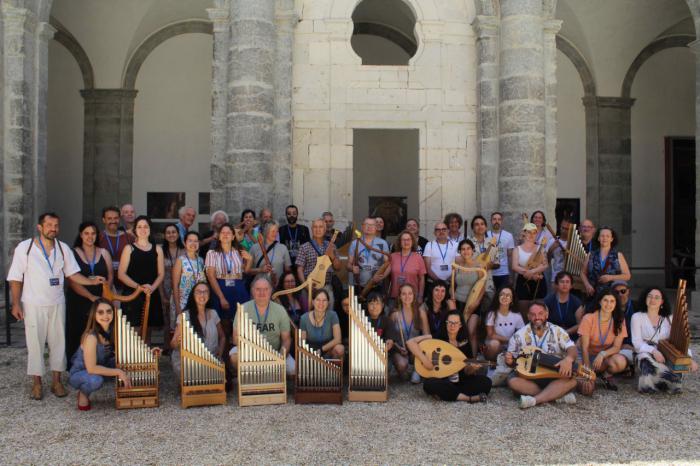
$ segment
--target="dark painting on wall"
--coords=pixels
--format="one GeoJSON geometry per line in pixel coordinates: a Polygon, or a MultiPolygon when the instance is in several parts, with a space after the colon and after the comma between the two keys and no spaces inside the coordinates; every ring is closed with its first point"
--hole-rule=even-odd
{"type": "Polygon", "coordinates": [[[559,225],[562,219],[566,218],[576,225],[580,225],[581,216],[580,209],[580,198],[557,198],[555,211],[557,226],[557,232],[559,232],[559,225]]]}
{"type": "Polygon", "coordinates": [[[147,215],[153,219],[178,219],[178,209],[185,205],[185,192],[147,192],[147,215]]]}
{"type": "Polygon", "coordinates": [[[200,192],[198,196],[199,203],[198,204],[198,214],[208,215],[211,213],[210,200],[210,192],[200,192]]]}
{"type": "Polygon", "coordinates": [[[384,219],[385,224],[384,229],[386,236],[396,236],[404,229],[407,221],[407,196],[369,196],[369,216],[377,217],[380,216],[384,219]]]}
{"type": "Polygon", "coordinates": [[[152,225],[151,236],[156,243],[160,244],[163,240],[163,233],[166,225],[170,224],[175,222],[172,219],[167,221],[152,221],[152,225]]]}

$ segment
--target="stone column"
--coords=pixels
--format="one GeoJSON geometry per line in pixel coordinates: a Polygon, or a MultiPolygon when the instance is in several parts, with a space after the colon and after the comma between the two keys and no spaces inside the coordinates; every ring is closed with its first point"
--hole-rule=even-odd
{"type": "Polygon", "coordinates": [[[83,174],[83,217],[97,221],[101,218],[101,209],[106,206],[131,202],[132,195],[133,141],[133,124],[134,102],[137,91],[132,89],[89,89],[80,91],[84,101],[84,151],[83,174]]]}
{"type": "Polygon", "coordinates": [[[499,96],[498,43],[498,19],[494,16],[477,16],[473,22],[473,26],[477,35],[477,88],[478,108],[479,174],[477,178],[478,208],[481,213],[488,217],[490,213],[499,209],[499,194],[498,190],[499,160],[498,107],[499,96]]]}
{"type": "Polygon", "coordinates": [[[500,93],[499,116],[499,188],[501,209],[505,216],[505,227],[511,231],[520,229],[522,212],[530,212],[536,207],[544,208],[546,188],[545,179],[545,93],[543,38],[542,0],[501,0],[501,23],[500,36],[501,40],[499,86],[500,93]]]}
{"type": "Polygon", "coordinates": [[[47,164],[47,133],[48,121],[47,117],[48,91],[48,54],[49,42],[54,36],[56,29],[48,23],[42,22],[37,26],[35,51],[36,55],[36,72],[34,94],[36,98],[34,109],[36,122],[35,141],[35,150],[33,179],[36,180],[33,203],[35,207],[34,218],[45,210],[47,198],[46,186],[47,174],[46,168],[47,164]]]}
{"type": "Polygon", "coordinates": [[[620,249],[626,257],[631,258],[631,112],[631,108],[635,99],[616,97],[597,97],[598,129],[598,226],[606,225],[612,227],[617,233],[619,237],[620,249]]]}
{"type": "Polygon", "coordinates": [[[556,70],[557,66],[556,57],[557,52],[556,41],[556,35],[561,27],[562,21],[550,19],[544,23],[543,37],[545,97],[545,182],[546,186],[545,199],[545,211],[550,223],[555,225],[555,213],[557,194],[557,97],[556,91],[557,87],[556,70]]]}
{"type": "Polygon", "coordinates": [[[212,211],[226,208],[225,196],[226,176],[225,162],[226,158],[227,124],[228,80],[228,52],[230,36],[229,10],[230,6],[226,4],[219,4],[217,8],[207,9],[207,13],[212,21],[213,29],[212,93],[212,123],[211,127],[212,139],[211,172],[211,203],[212,211]]]}
{"type": "Polygon", "coordinates": [[[298,21],[298,17],[294,9],[294,0],[278,0],[278,11],[276,17],[276,25],[277,33],[275,63],[275,105],[273,174],[273,196],[271,206],[273,214],[279,220],[286,224],[285,209],[286,205],[290,204],[292,199],[292,76],[294,28],[298,21]]]}
{"type": "Polygon", "coordinates": [[[275,104],[274,79],[275,41],[275,0],[231,0],[231,23],[228,86],[227,148],[223,163],[224,177],[224,204],[227,211],[235,217],[245,208],[258,209],[271,206],[273,174],[273,133],[275,104]]]}
{"type": "MultiPolygon", "coordinates": [[[[696,61],[696,81],[695,108],[696,112],[695,123],[696,124],[695,137],[696,157],[695,155],[696,171],[696,189],[695,193],[696,199],[695,203],[696,205],[695,217],[696,221],[695,236],[695,265],[697,268],[700,264],[700,165],[700,156],[698,156],[698,149],[700,146],[700,41],[696,40],[688,44],[695,55],[696,61]]],[[[691,296],[691,301],[693,312],[697,315],[700,311],[700,272],[696,267],[695,274],[695,285],[696,289],[691,296]]],[[[696,30],[700,23],[700,17],[696,22],[696,30]]]]}
{"type": "Polygon", "coordinates": [[[599,195],[598,186],[599,178],[598,143],[598,114],[597,97],[593,95],[589,95],[582,98],[585,114],[586,136],[586,212],[580,219],[589,218],[596,222],[599,217],[599,195]]]}

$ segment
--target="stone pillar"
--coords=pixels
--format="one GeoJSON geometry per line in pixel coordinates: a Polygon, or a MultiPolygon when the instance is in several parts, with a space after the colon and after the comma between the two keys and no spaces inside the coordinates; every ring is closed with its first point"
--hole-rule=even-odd
{"type": "Polygon", "coordinates": [[[620,249],[626,256],[631,259],[631,108],[635,99],[616,97],[597,97],[598,141],[598,215],[597,222],[599,226],[607,225],[613,228],[619,236],[620,249]]]}
{"type": "Polygon", "coordinates": [[[498,189],[499,159],[498,108],[499,94],[498,45],[498,19],[494,16],[477,16],[473,22],[473,26],[477,35],[477,93],[478,105],[479,175],[477,179],[478,208],[481,213],[488,217],[490,213],[499,209],[499,194],[498,189]]]}
{"type": "Polygon", "coordinates": [[[557,87],[556,71],[557,65],[556,56],[557,52],[556,41],[556,35],[561,27],[562,21],[550,19],[544,23],[543,39],[545,99],[545,182],[546,186],[545,197],[545,213],[551,224],[555,225],[555,213],[557,194],[557,97],[556,91],[557,87]]]}
{"type": "Polygon", "coordinates": [[[83,218],[98,221],[101,217],[101,209],[106,206],[131,202],[132,195],[133,141],[133,124],[134,102],[137,91],[132,89],[89,89],[80,91],[84,101],[84,151],[83,174],[83,218]]]}
{"type": "Polygon", "coordinates": [[[596,222],[599,217],[599,193],[598,186],[599,178],[598,143],[598,115],[597,96],[589,95],[582,98],[585,114],[586,137],[586,211],[581,219],[589,218],[596,222]]]}
{"type": "Polygon", "coordinates": [[[544,209],[546,188],[545,179],[545,83],[544,77],[542,0],[501,0],[501,23],[500,36],[501,40],[499,86],[500,93],[499,116],[499,154],[500,158],[499,177],[500,205],[505,217],[505,227],[511,231],[520,229],[522,212],[531,212],[536,206],[544,209]]]}
{"type": "Polygon", "coordinates": [[[299,18],[294,10],[294,0],[278,0],[278,11],[276,17],[276,25],[277,33],[275,63],[275,104],[273,174],[273,197],[271,201],[272,214],[279,220],[286,224],[285,208],[292,200],[292,61],[294,30],[299,18]]]}
{"type": "Polygon", "coordinates": [[[235,217],[245,208],[258,209],[271,206],[273,174],[273,133],[275,104],[274,79],[276,38],[275,33],[275,0],[231,0],[231,28],[228,79],[228,90],[227,146],[224,162],[224,209],[235,217]]]}
{"type": "MultiPolygon", "coordinates": [[[[696,200],[695,202],[696,206],[695,217],[696,221],[695,236],[695,265],[697,268],[700,264],[700,165],[700,156],[698,156],[698,149],[700,146],[700,41],[696,40],[688,44],[695,55],[696,61],[696,82],[695,107],[696,113],[695,122],[696,126],[695,135],[695,140],[696,154],[695,158],[696,168],[696,189],[695,194],[696,200]]],[[[693,291],[691,297],[691,303],[693,311],[697,316],[700,311],[700,272],[696,267],[695,274],[695,285],[696,291],[693,291]]],[[[700,24],[700,17],[696,22],[696,29],[700,24]]]]}
{"type": "Polygon", "coordinates": [[[225,162],[226,158],[227,124],[228,80],[228,50],[230,37],[229,8],[228,4],[219,4],[217,8],[207,9],[207,13],[212,21],[213,29],[212,93],[212,123],[211,127],[212,137],[211,176],[211,203],[212,211],[226,208],[225,194],[226,178],[225,162]]]}

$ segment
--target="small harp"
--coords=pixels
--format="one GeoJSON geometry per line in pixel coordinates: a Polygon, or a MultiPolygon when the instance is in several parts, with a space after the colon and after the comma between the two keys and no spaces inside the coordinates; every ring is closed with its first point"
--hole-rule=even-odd
{"type": "Polygon", "coordinates": [[[258,331],[254,323],[243,311],[243,306],[239,304],[237,312],[238,355],[238,398],[239,406],[247,406],[277,404],[285,404],[287,400],[286,369],[286,353],[284,349],[280,352],[273,349],[265,336],[258,331]]]}
{"type": "Polygon", "coordinates": [[[354,293],[354,288],[350,286],[349,291],[349,364],[348,401],[388,401],[388,363],[386,345],[374,329],[360,305],[358,297],[354,293]]]}
{"type": "Polygon", "coordinates": [[[325,360],[319,351],[312,349],[302,337],[302,331],[298,329],[295,344],[296,359],[295,398],[295,404],[342,404],[343,398],[343,359],[337,359],[325,360]]]}
{"type": "Polygon", "coordinates": [[[663,355],[670,370],[675,373],[684,373],[689,372],[692,360],[688,355],[688,351],[690,343],[690,333],[688,317],[688,307],[686,289],[686,280],[680,278],[678,287],[677,296],[671,327],[671,332],[669,338],[664,340],[660,340],[658,344],[658,349],[663,355]]]}
{"type": "MultiPolygon", "coordinates": [[[[103,283],[103,288],[102,297],[111,302],[115,301],[122,302],[130,302],[134,300],[143,292],[141,288],[137,288],[128,296],[119,295],[112,292],[112,291],[107,283],[103,283]]],[[[142,340],[146,341],[148,330],[148,323],[150,304],[150,295],[146,294],[144,298],[144,303],[142,309],[141,318],[140,335],[142,340]]]]}
{"type": "Polygon", "coordinates": [[[117,378],[115,386],[116,402],[116,409],[142,408],[159,407],[159,374],[158,357],[139,335],[135,328],[130,324],[120,308],[116,312],[116,319],[114,327],[115,357],[116,368],[120,369],[127,373],[131,381],[131,388],[126,388],[123,382],[117,378]]]}
{"type": "Polygon", "coordinates": [[[226,404],[225,377],[225,368],[224,363],[218,360],[206,347],[203,341],[195,332],[187,313],[182,313],[180,350],[181,366],[180,374],[181,404],[183,408],[194,406],[221,405],[226,404]]]}
{"type": "MultiPolygon", "coordinates": [[[[376,248],[369,244],[368,245],[359,231],[354,230],[356,241],[355,254],[359,255],[359,244],[362,244],[367,250],[382,254],[388,258],[378,269],[371,278],[361,290],[359,297],[361,301],[365,300],[370,291],[372,291],[376,286],[380,284],[380,280],[378,278],[385,274],[387,270],[391,265],[391,255],[388,251],[384,251],[376,248]]],[[[359,287],[359,278],[354,284],[359,287]]],[[[359,265],[356,261],[355,265],[359,265]]]]}

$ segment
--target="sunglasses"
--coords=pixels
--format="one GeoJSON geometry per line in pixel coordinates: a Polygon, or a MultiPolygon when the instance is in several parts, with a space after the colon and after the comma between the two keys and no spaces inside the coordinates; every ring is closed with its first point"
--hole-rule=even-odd
{"type": "Polygon", "coordinates": [[[615,291],[617,291],[617,293],[622,294],[626,294],[628,291],[628,289],[620,289],[615,291]]]}

